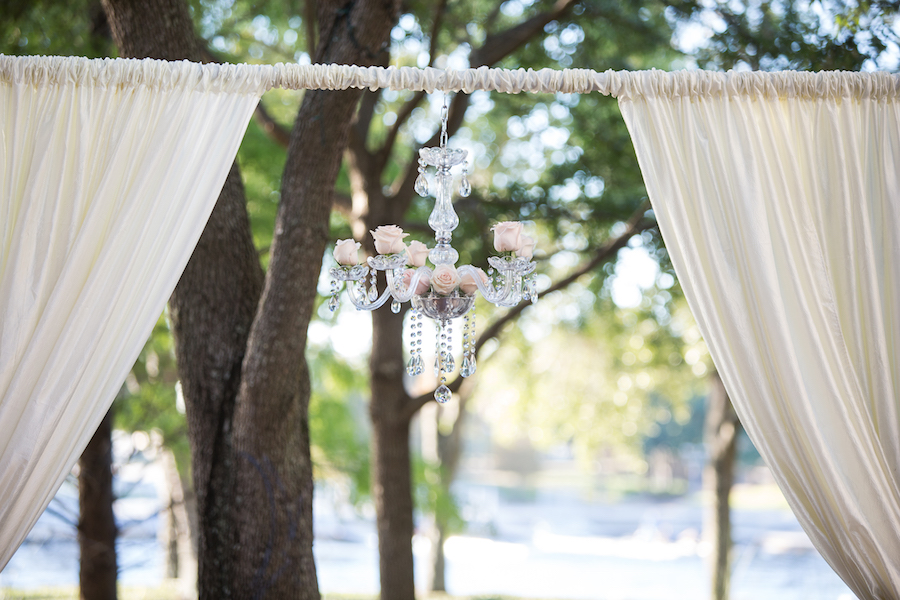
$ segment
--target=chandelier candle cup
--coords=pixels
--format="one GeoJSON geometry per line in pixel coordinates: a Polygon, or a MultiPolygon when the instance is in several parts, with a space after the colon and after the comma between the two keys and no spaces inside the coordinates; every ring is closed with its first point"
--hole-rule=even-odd
{"type": "Polygon", "coordinates": [[[465,163],[468,151],[447,148],[447,106],[445,102],[442,118],[441,147],[420,149],[415,191],[424,197],[434,193],[435,205],[427,223],[435,233],[435,245],[430,249],[420,241],[403,242],[408,235],[397,225],[383,225],[371,232],[377,255],[368,258],[365,264],[358,264],[359,243],[353,240],[340,240],[333,253],[337,266],[332,268],[329,307],[332,311],[338,307],[340,290],[345,281],[350,302],[359,310],[376,310],[390,299],[392,312],[399,313],[403,303],[410,302],[410,357],[406,372],[412,377],[421,375],[425,370],[422,355],[422,321],[424,317],[434,320],[437,326],[434,368],[438,386],[433,396],[442,405],[452,398],[446,376],[456,368],[452,350],[452,319],[463,317],[463,355],[459,375],[468,378],[476,371],[475,302],[476,292],[498,307],[512,307],[523,301],[537,301],[537,291],[533,273],[537,265],[532,260],[536,240],[524,234],[524,225],[519,222],[504,222],[494,225],[494,248],[499,254],[488,259],[491,268],[487,272],[471,265],[455,266],[460,254],[451,246],[452,234],[460,222],[453,206],[453,167],[464,165],[457,192],[465,198],[472,192],[465,163]],[[387,281],[386,289],[378,294],[376,274],[384,270],[387,281]],[[435,167],[433,185],[428,180],[427,167],[435,167]]]}

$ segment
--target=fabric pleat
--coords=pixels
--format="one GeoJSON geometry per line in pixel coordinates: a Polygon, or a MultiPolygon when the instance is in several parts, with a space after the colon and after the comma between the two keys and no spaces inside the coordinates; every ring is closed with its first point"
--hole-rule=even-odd
{"type": "Polygon", "coordinates": [[[183,62],[0,57],[0,570],[6,564],[55,493],[89,441],[135,361],[174,288],[209,217],[266,81],[248,70],[183,62]]]}
{"type": "Polygon", "coordinates": [[[900,597],[900,419],[900,175],[900,105],[893,75],[875,74],[796,75],[794,83],[787,74],[684,74],[643,73],[641,84],[619,99],[664,240],[689,303],[744,426],[773,473],[803,527],[826,560],[860,598],[883,599],[900,597]]]}
{"type": "Polygon", "coordinates": [[[860,598],[883,599],[900,597],[900,350],[900,79],[886,73],[795,73],[619,72],[477,69],[459,71],[342,65],[203,65],[187,62],[59,57],[0,57],[0,570],[5,565],[54,494],[98,426],[163,309],[205,225],[260,95],[272,87],[303,89],[391,88],[395,89],[607,94],[618,97],[666,244],[688,300],[743,423],[816,547],[860,598]]]}

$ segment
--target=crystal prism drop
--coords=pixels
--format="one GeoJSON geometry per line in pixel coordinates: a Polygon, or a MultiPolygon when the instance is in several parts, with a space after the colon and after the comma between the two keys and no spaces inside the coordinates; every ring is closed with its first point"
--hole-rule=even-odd
{"type": "Polygon", "coordinates": [[[460,370],[460,375],[463,377],[468,377],[474,374],[476,370],[476,360],[474,355],[468,355],[464,357],[460,370]]]}
{"type": "Polygon", "coordinates": [[[378,298],[378,294],[377,289],[374,285],[369,288],[368,293],[368,300],[372,302],[376,301],[378,298]]]}
{"type": "Polygon", "coordinates": [[[395,300],[392,301],[391,306],[391,311],[395,314],[399,313],[401,309],[401,303],[395,299],[395,300]]]}
{"type": "Polygon", "coordinates": [[[434,395],[435,400],[440,404],[446,404],[452,398],[452,393],[446,385],[441,385],[435,390],[434,395]]]}
{"type": "Polygon", "coordinates": [[[422,359],[419,354],[414,354],[410,359],[407,366],[407,373],[411,376],[416,376],[422,374],[424,371],[424,367],[422,359]]]}
{"type": "Polygon", "coordinates": [[[428,195],[428,183],[427,179],[424,174],[425,173],[420,173],[416,179],[414,188],[416,193],[423,197],[428,195]]]}
{"type": "Polygon", "coordinates": [[[333,295],[330,299],[328,303],[328,307],[330,311],[334,312],[337,308],[339,304],[339,299],[337,295],[333,295]]]}
{"type": "Polygon", "coordinates": [[[434,375],[439,378],[441,371],[441,362],[439,357],[435,357],[434,366],[434,375]]]}
{"type": "Polygon", "coordinates": [[[450,373],[454,371],[455,367],[455,361],[451,353],[447,352],[445,355],[443,370],[446,373],[450,373]]]}
{"type": "Polygon", "coordinates": [[[471,185],[467,178],[466,174],[464,172],[462,179],[460,183],[459,192],[460,197],[468,197],[471,193],[471,185]]]}

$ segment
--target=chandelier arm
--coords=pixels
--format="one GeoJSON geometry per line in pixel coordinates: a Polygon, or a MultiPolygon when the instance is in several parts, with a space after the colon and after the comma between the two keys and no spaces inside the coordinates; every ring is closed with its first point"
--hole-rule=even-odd
{"type": "Polygon", "coordinates": [[[462,278],[466,273],[470,273],[472,279],[475,283],[479,292],[488,301],[496,305],[502,305],[501,303],[508,299],[512,290],[511,279],[514,276],[510,273],[506,273],[503,286],[499,290],[483,282],[479,270],[469,265],[464,265],[457,268],[458,273],[462,278]]]}
{"type": "Polygon", "coordinates": [[[372,311],[384,305],[389,297],[391,296],[389,286],[376,301],[371,302],[364,296],[360,299],[355,290],[356,286],[347,284],[348,294],[353,305],[359,310],[372,311]]]}
{"type": "Polygon", "coordinates": [[[391,294],[396,301],[403,303],[409,301],[415,295],[415,291],[422,280],[426,278],[430,281],[432,273],[431,269],[423,266],[418,268],[412,277],[408,286],[405,290],[401,288],[402,282],[395,283],[395,279],[391,270],[386,271],[388,282],[388,289],[391,290],[391,294]]]}

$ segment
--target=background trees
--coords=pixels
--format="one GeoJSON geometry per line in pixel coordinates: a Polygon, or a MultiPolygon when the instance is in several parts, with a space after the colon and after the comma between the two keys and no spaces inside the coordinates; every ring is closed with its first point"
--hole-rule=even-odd
{"type": "MultiPolygon", "coordinates": [[[[308,428],[339,415],[348,372],[329,381],[310,376],[307,359],[321,365],[326,356],[305,357],[320,264],[328,240],[353,234],[371,249],[368,229],[395,222],[427,242],[431,234],[423,224],[431,205],[413,194],[416,148],[436,144],[436,110],[423,93],[386,91],[341,93],[273,91],[264,98],[206,231],[172,299],[170,311],[192,449],[192,472],[200,516],[200,591],[207,598],[245,597],[250,587],[309,598],[318,597],[311,553],[312,461],[308,428]],[[317,385],[328,415],[308,419],[308,400],[317,385]]],[[[5,51],[113,55],[113,39],[121,55],[259,62],[300,60],[364,64],[637,69],[695,64],[715,68],[890,68],[895,3],[815,3],[817,14],[787,2],[739,3],[576,1],[429,3],[202,2],[109,0],[66,4],[45,0],[11,3],[1,26],[5,51]]],[[[549,324],[566,335],[564,342],[544,337],[528,351],[528,367],[515,372],[523,388],[521,419],[552,423],[547,430],[558,439],[573,438],[585,454],[611,439],[626,446],[653,430],[647,407],[684,396],[700,369],[671,360],[691,343],[671,324],[680,308],[677,287],[662,284],[670,270],[650,214],[645,214],[643,186],[615,100],[596,96],[513,96],[480,94],[454,96],[450,116],[454,142],[472,150],[474,194],[456,206],[467,217],[458,234],[462,262],[482,263],[489,250],[482,240],[492,220],[530,219],[539,233],[544,291],[574,287],[571,295],[548,293],[536,309],[495,312],[479,306],[480,346],[520,315],[532,329],[549,324]],[[657,279],[645,288],[634,313],[616,312],[613,291],[618,253],[638,248],[662,265],[657,279]],[[576,338],[591,366],[604,365],[585,380],[571,374],[562,381],[574,390],[559,407],[542,404],[551,394],[541,348],[562,347],[576,338]],[[577,437],[566,426],[584,420],[589,432],[577,437]]],[[[383,598],[412,598],[413,506],[409,422],[430,396],[410,393],[403,378],[402,316],[384,310],[373,315],[373,350],[369,368],[373,493],[379,519],[383,598]]],[[[347,431],[318,441],[333,464],[351,467],[358,481],[369,472],[357,439],[346,445],[347,431]]],[[[464,419],[450,422],[437,455],[442,491],[447,496],[464,419]]],[[[460,400],[490,394],[489,380],[474,391],[460,389],[460,400]]],[[[435,502],[438,536],[451,514],[435,502]]],[[[495,361],[518,362],[499,353],[495,361]]]]}

